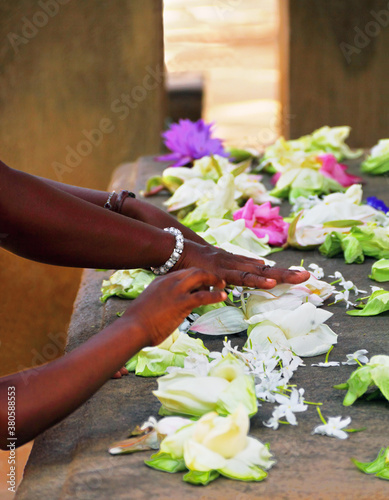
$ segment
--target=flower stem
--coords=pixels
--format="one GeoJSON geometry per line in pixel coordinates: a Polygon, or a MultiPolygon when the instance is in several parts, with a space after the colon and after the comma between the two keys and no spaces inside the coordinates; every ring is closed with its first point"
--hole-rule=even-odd
{"type": "Polygon", "coordinates": [[[326,352],[325,363],[329,362],[328,361],[329,355],[331,352],[334,346],[332,344],[331,346],[327,353],[326,352]]]}
{"type": "Polygon", "coordinates": [[[323,416],[321,411],[319,407],[317,405],[317,411],[319,415],[320,419],[325,426],[327,423],[323,416]]]}

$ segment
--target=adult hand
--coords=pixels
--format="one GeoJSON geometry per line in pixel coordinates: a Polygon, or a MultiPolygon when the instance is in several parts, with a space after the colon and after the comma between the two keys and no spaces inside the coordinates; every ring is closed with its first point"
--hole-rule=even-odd
{"type": "Polygon", "coordinates": [[[128,308],[122,317],[123,321],[130,318],[132,324],[138,324],[149,338],[149,345],[155,346],[159,344],[177,328],[193,309],[200,306],[220,302],[226,300],[228,294],[223,290],[227,283],[212,272],[201,269],[190,268],[156,278],[128,308]]]}
{"type": "Polygon", "coordinates": [[[214,272],[227,283],[233,285],[267,289],[273,288],[278,283],[289,283],[294,284],[301,283],[309,279],[310,275],[309,271],[296,271],[264,265],[263,261],[236,255],[227,252],[219,248],[209,245],[201,245],[191,241],[185,240],[184,252],[177,264],[173,267],[172,271],[191,267],[195,267],[214,272]]]}

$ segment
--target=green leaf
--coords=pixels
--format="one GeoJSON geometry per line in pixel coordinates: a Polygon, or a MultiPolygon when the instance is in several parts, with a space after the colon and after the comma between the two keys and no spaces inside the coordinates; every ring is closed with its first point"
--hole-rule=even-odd
{"type": "Polygon", "coordinates": [[[298,244],[297,240],[295,235],[297,227],[297,224],[303,214],[303,210],[296,215],[296,216],[290,224],[288,230],[288,236],[287,243],[292,246],[298,248],[304,248],[298,244]]]}
{"type": "Polygon", "coordinates": [[[219,477],[219,473],[215,470],[211,470],[213,471],[200,472],[202,471],[191,471],[184,475],[183,478],[184,481],[193,484],[200,485],[204,485],[204,486],[208,484],[212,481],[219,477]]]}
{"type": "Polygon", "coordinates": [[[341,243],[343,238],[342,234],[338,232],[332,232],[327,235],[325,240],[319,248],[320,253],[330,258],[335,256],[342,252],[342,247],[341,243]]]}
{"type": "Polygon", "coordinates": [[[229,147],[228,149],[227,147],[227,152],[231,154],[230,162],[231,160],[235,163],[239,163],[246,160],[250,160],[254,157],[256,157],[251,152],[244,149],[229,147]]]}
{"type": "Polygon", "coordinates": [[[357,398],[364,394],[372,383],[371,371],[372,369],[370,366],[366,365],[359,368],[352,373],[347,383],[348,387],[348,391],[344,399],[343,404],[345,406],[349,406],[353,404],[357,398]]]}
{"type": "Polygon", "coordinates": [[[377,290],[370,296],[368,300],[363,309],[359,309],[348,311],[346,312],[351,316],[374,316],[380,314],[389,310],[389,292],[385,290],[377,290]]]}
{"type": "Polygon", "coordinates": [[[244,477],[240,474],[235,475],[233,471],[230,469],[228,471],[224,469],[219,472],[224,476],[228,478],[237,480],[246,481],[261,481],[265,479],[268,475],[264,470],[257,466],[254,465],[249,468],[250,474],[245,477],[244,477]]]}
{"type": "Polygon", "coordinates": [[[381,282],[389,281],[389,259],[381,259],[377,261],[372,265],[371,275],[368,277],[376,281],[381,282]]]}
{"type": "Polygon", "coordinates": [[[389,468],[385,468],[387,469],[384,469],[378,473],[377,472],[376,477],[387,480],[389,480],[389,468]]]}
{"type": "Polygon", "coordinates": [[[370,462],[360,462],[352,458],[351,460],[358,469],[367,474],[378,474],[384,471],[388,474],[389,472],[389,463],[385,460],[389,452],[389,447],[380,449],[376,459],[370,462]]]}
{"type": "Polygon", "coordinates": [[[184,182],[183,180],[177,177],[171,176],[164,176],[162,179],[164,186],[171,192],[169,193],[174,193],[184,182]]]}
{"type": "Polygon", "coordinates": [[[159,452],[151,456],[150,460],[145,460],[145,464],[152,468],[163,471],[167,472],[172,473],[183,471],[187,469],[185,463],[184,459],[174,459],[170,454],[159,452]]]}
{"type": "Polygon", "coordinates": [[[364,253],[361,245],[359,241],[355,237],[351,235],[346,235],[342,238],[341,243],[342,248],[344,252],[344,256],[346,264],[356,263],[360,264],[364,262],[364,253]]]}
{"type": "Polygon", "coordinates": [[[151,193],[157,188],[161,186],[163,187],[164,186],[162,177],[159,175],[155,175],[157,176],[151,177],[149,178],[146,183],[146,189],[145,193],[147,194],[151,193]]]}
{"type": "Polygon", "coordinates": [[[377,366],[373,368],[371,374],[374,382],[380,390],[384,396],[389,402],[389,366],[377,366]]]}
{"type": "Polygon", "coordinates": [[[337,389],[338,390],[347,390],[348,388],[348,383],[341,383],[343,384],[338,384],[333,386],[333,388],[337,389]]]}
{"type": "Polygon", "coordinates": [[[234,177],[236,177],[242,173],[243,173],[250,167],[251,163],[251,159],[249,159],[247,160],[242,162],[237,165],[231,172],[234,177]]]}
{"type": "Polygon", "coordinates": [[[362,163],[361,168],[362,172],[368,173],[372,175],[382,175],[389,172],[389,153],[383,154],[375,157],[371,156],[366,160],[362,163]]]}
{"type": "Polygon", "coordinates": [[[341,220],[329,221],[322,223],[323,227],[336,227],[341,228],[364,225],[363,224],[363,222],[359,220],[355,220],[351,219],[352,220],[341,220]]]}
{"type": "Polygon", "coordinates": [[[131,358],[125,365],[126,369],[130,372],[131,372],[135,371],[138,359],[138,354],[137,354],[131,358]]]}

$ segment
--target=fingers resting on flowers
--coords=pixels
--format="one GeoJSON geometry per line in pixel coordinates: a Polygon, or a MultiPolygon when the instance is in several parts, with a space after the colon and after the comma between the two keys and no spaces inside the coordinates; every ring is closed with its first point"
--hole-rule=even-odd
{"type": "Polygon", "coordinates": [[[291,270],[264,265],[263,261],[232,254],[216,247],[201,245],[191,242],[186,241],[183,254],[180,260],[172,270],[194,266],[198,268],[210,270],[218,275],[230,285],[245,286],[255,288],[271,289],[278,283],[285,283],[296,284],[301,283],[309,279],[310,275],[309,271],[303,271],[291,270]]]}
{"type": "Polygon", "coordinates": [[[223,290],[227,283],[212,272],[203,269],[189,268],[172,273],[156,278],[128,308],[121,318],[125,319],[131,316],[131,321],[140,325],[149,337],[149,345],[157,345],[173,332],[193,309],[200,306],[220,302],[226,300],[228,294],[223,290]]]}

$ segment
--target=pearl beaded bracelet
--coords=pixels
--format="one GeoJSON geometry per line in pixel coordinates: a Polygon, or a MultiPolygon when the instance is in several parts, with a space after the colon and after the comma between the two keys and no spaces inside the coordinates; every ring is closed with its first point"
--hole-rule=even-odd
{"type": "Polygon", "coordinates": [[[182,254],[184,247],[184,238],[181,231],[174,227],[168,227],[163,230],[174,235],[176,240],[175,247],[171,255],[164,265],[156,268],[151,267],[152,272],[156,275],[163,275],[167,273],[179,260],[182,254]]]}

